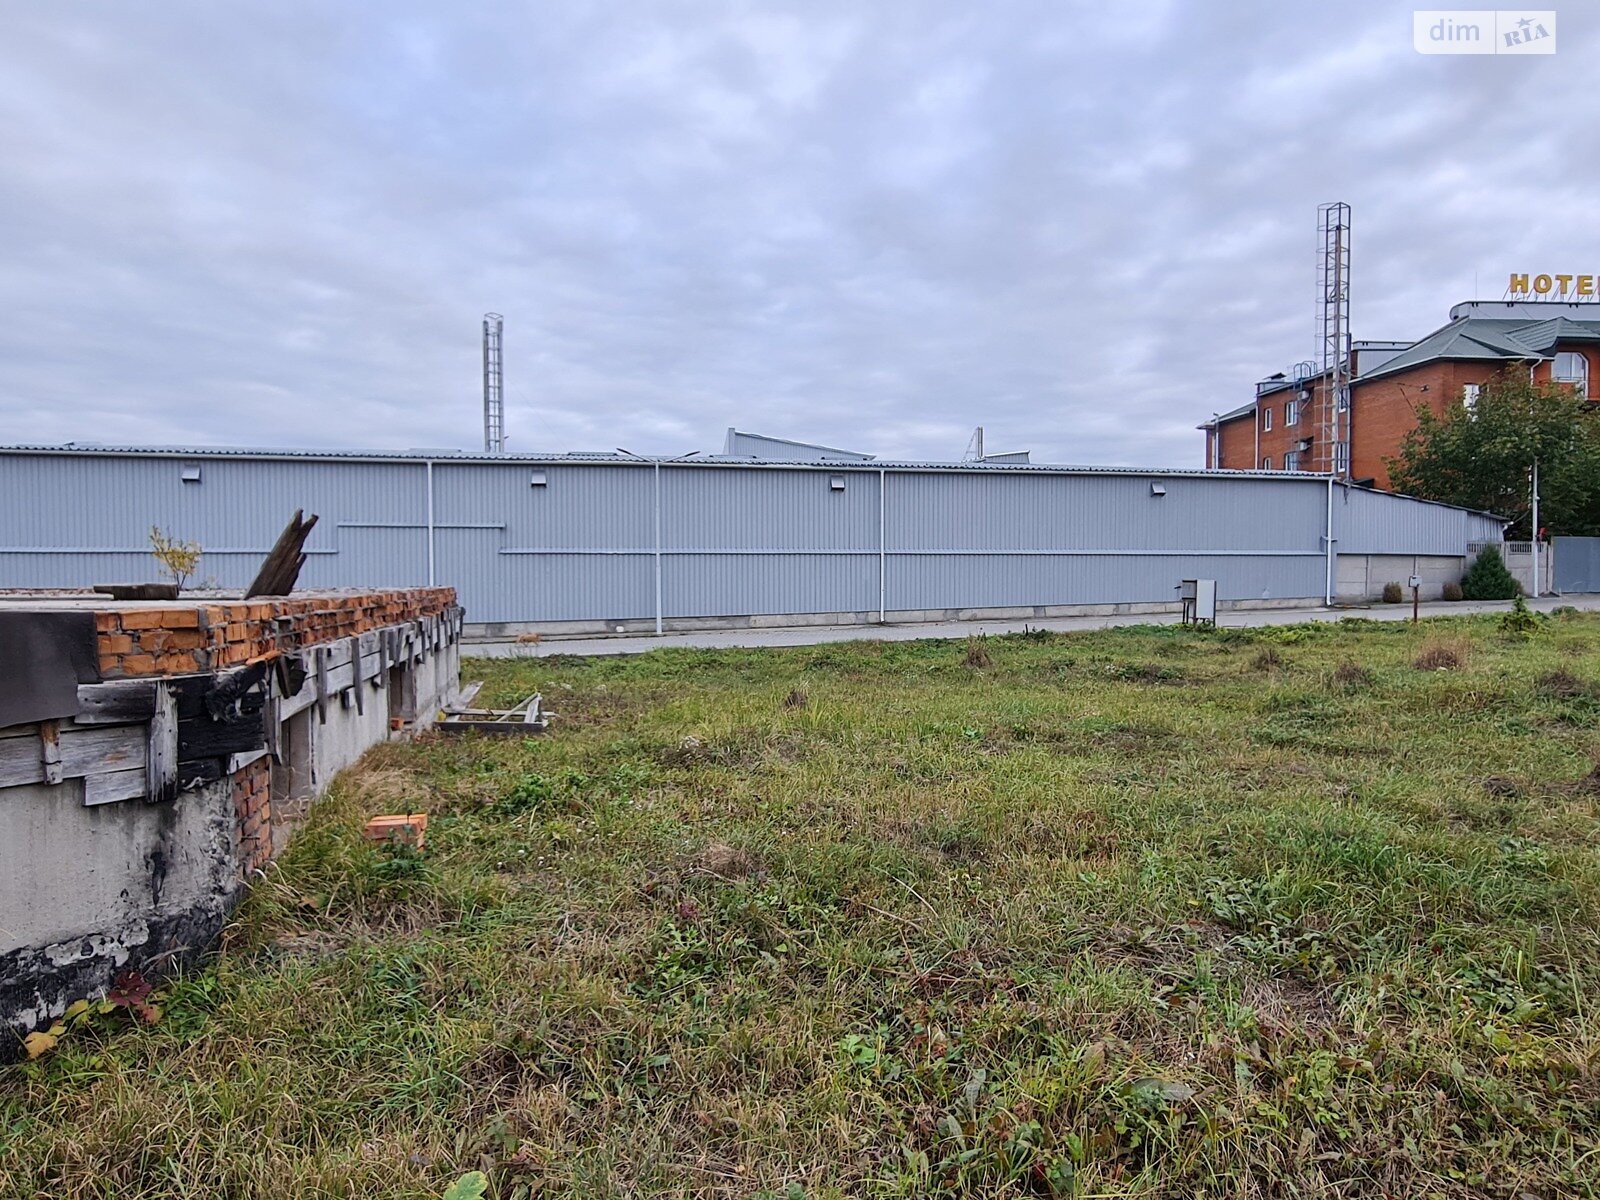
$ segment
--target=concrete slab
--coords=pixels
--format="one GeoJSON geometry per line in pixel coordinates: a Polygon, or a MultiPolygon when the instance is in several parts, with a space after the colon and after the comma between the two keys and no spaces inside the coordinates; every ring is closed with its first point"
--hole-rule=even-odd
{"type": "MultiPolygon", "coordinates": [[[[1079,631],[1128,626],[1175,624],[1179,616],[1172,614],[1131,614],[1106,616],[957,621],[930,623],[720,630],[655,635],[549,639],[534,643],[502,641],[466,642],[461,649],[465,657],[535,658],[556,655],[599,656],[637,654],[665,648],[751,648],[810,645],[859,640],[909,640],[1017,633],[1029,628],[1057,631],[1079,631]]],[[[1378,604],[1366,607],[1254,609],[1225,611],[1218,622],[1225,627],[1252,627],[1336,620],[1351,616],[1382,620],[1409,620],[1412,606],[1378,604]]],[[[1483,602],[1424,602],[1419,608],[1424,617],[1456,616],[1504,611],[1512,607],[1509,601],[1483,602]]],[[[1546,597],[1529,603],[1530,608],[1546,612],[1563,604],[1587,611],[1600,611],[1600,594],[1574,597],[1546,597]]]]}

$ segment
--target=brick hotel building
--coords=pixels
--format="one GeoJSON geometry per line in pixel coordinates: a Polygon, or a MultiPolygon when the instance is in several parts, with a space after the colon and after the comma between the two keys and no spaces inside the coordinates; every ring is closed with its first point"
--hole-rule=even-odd
{"type": "MultiPolygon", "coordinates": [[[[1526,365],[1536,382],[1561,382],[1600,400],[1592,382],[1600,373],[1600,304],[1527,301],[1467,301],[1451,308],[1449,323],[1416,342],[1353,342],[1350,354],[1350,478],[1381,489],[1390,486],[1386,460],[1395,457],[1424,405],[1440,416],[1453,405],[1471,405],[1481,387],[1507,366],[1526,365]]],[[[1317,454],[1330,395],[1326,373],[1304,363],[1296,371],[1274,375],[1258,383],[1253,401],[1200,425],[1206,436],[1207,467],[1224,469],[1308,470],[1328,458],[1317,454]]]]}

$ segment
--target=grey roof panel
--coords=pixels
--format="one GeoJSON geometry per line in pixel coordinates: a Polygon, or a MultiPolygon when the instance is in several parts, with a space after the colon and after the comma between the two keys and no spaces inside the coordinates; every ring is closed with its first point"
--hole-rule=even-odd
{"type": "Polygon", "coordinates": [[[1436,360],[1516,361],[1548,358],[1552,347],[1559,341],[1600,341],[1600,321],[1576,321],[1566,317],[1556,317],[1540,321],[1462,316],[1425,337],[1406,350],[1361,376],[1361,380],[1372,380],[1436,360]]]}

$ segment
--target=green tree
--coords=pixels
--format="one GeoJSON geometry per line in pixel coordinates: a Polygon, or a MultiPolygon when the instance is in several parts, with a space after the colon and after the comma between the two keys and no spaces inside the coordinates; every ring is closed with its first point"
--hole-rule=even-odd
{"type": "Polygon", "coordinates": [[[1510,599],[1521,595],[1521,587],[1505,565],[1498,549],[1492,545],[1482,550],[1460,582],[1461,598],[1469,600],[1487,600],[1510,599]]]}
{"type": "Polygon", "coordinates": [[[1525,368],[1511,367],[1484,386],[1472,408],[1456,404],[1442,416],[1422,408],[1416,427],[1405,436],[1398,457],[1386,461],[1394,489],[1419,497],[1490,511],[1514,520],[1507,536],[1523,539],[1531,537],[1530,468],[1536,459],[1539,467],[1541,525],[1556,535],[1600,535],[1600,412],[1567,385],[1531,383],[1525,368]]]}

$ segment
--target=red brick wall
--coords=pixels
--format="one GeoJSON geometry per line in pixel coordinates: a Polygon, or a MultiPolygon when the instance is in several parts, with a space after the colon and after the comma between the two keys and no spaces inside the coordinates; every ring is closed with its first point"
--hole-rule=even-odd
{"type": "Polygon", "coordinates": [[[1253,466],[1252,459],[1254,441],[1252,423],[1249,416],[1224,422],[1220,426],[1220,459],[1215,465],[1225,469],[1247,469],[1253,466]]]}
{"type": "Polygon", "coordinates": [[[454,588],[440,587],[361,592],[326,592],[268,600],[205,602],[161,602],[99,609],[96,613],[101,674],[107,679],[201,672],[240,664],[275,648],[286,650],[343,638],[381,627],[442,614],[456,604],[454,588]]]}
{"type": "MultiPolygon", "coordinates": [[[[1305,438],[1316,438],[1321,427],[1318,406],[1322,403],[1326,389],[1320,383],[1310,382],[1303,387],[1291,387],[1258,398],[1255,419],[1245,417],[1225,424],[1220,466],[1227,469],[1244,469],[1259,468],[1263,459],[1270,457],[1272,470],[1283,470],[1286,453],[1296,450],[1299,441],[1305,438]],[[1310,399],[1299,402],[1300,411],[1297,425],[1290,426],[1285,423],[1286,405],[1290,400],[1298,400],[1302,389],[1312,392],[1310,399]],[[1267,409],[1272,411],[1272,430],[1256,427],[1262,423],[1262,412],[1267,409]]],[[[1320,466],[1314,451],[1302,454],[1301,469],[1310,470],[1320,466]]]]}
{"type": "MultiPolygon", "coordinates": [[[[1368,382],[1356,381],[1352,391],[1352,478],[1372,478],[1379,489],[1392,486],[1384,459],[1396,457],[1406,434],[1415,427],[1417,411],[1425,405],[1438,416],[1462,403],[1463,388],[1468,384],[1486,385],[1507,366],[1499,361],[1439,361],[1368,382]]],[[[1557,347],[1583,353],[1589,364],[1590,396],[1600,396],[1600,349],[1582,345],[1557,347]]],[[[1538,363],[1532,374],[1536,383],[1550,382],[1553,363],[1538,363]]]]}
{"type": "Polygon", "coordinates": [[[270,762],[265,756],[236,771],[231,778],[235,818],[235,839],[236,859],[242,876],[263,866],[273,857],[270,792],[271,794],[270,762]]]}
{"type": "MultiPolygon", "coordinates": [[[[1285,455],[1296,450],[1300,441],[1307,438],[1318,439],[1321,428],[1320,405],[1327,389],[1318,381],[1309,381],[1302,387],[1292,387],[1258,398],[1258,411],[1271,408],[1273,428],[1270,432],[1262,428],[1258,458],[1271,458],[1271,469],[1285,470],[1285,455]],[[1287,406],[1290,401],[1297,401],[1299,406],[1298,423],[1291,426],[1286,423],[1287,406]],[[1301,391],[1311,392],[1308,400],[1299,400],[1301,391]]],[[[1321,467],[1314,448],[1309,452],[1301,452],[1300,470],[1312,470],[1321,467]]]]}
{"type": "MultiPolygon", "coordinates": [[[[1437,361],[1368,382],[1357,379],[1352,385],[1351,472],[1354,479],[1373,479],[1379,489],[1392,486],[1385,460],[1396,456],[1406,434],[1415,426],[1418,408],[1427,406],[1438,415],[1461,403],[1463,387],[1468,384],[1485,385],[1506,366],[1503,362],[1437,361]]],[[[1254,444],[1252,424],[1247,417],[1224,425],[1222,467],[1236,470],[1259,465],[1261,459],[1270,456],[1274,469],[1283,469],[1284,457],[1304,437],[1321,438],[1321,407],[1326,401],[1326,388],[1320,380],[1312,386],[1313,400],[1302,403],[1299,426],[1284,425],[1285,401],[1297,397],[1299,389],[1286,389],[1260,398],[1257,409],[1270,406],[1273,412],[1273,430],[1260,432],[1259,448],[1254,444]]],[[[1600,347],[1579,345],[1557,347],[1583,353],[1589,363],[1590,395],[1600,400],[1600,347]]],[[[1314,453],[1302,456],[1302,469],[1323,469],[1327,460],[1314,453]]],[[[1539,363],[1534,371],[1535,382],[1549,382],[1552,363],[1539,363]]]]}

